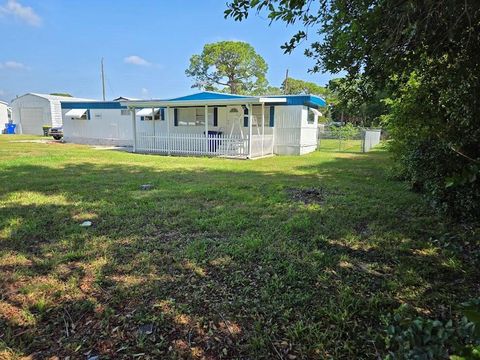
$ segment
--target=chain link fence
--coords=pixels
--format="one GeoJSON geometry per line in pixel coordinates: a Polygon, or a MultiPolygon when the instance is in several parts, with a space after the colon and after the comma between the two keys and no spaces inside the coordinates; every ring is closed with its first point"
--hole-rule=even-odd
{"type": "Polygon", "coordinates": [[[380,129],[372,129],[358,128],[346,125],[346,126],[329,128],[325,129],[319,129],[318,136],[318,148],[320,151],[343,152],[358,152],[358,153],[370,151],[373,147],[379,144],[381,131],[380,129]]]}

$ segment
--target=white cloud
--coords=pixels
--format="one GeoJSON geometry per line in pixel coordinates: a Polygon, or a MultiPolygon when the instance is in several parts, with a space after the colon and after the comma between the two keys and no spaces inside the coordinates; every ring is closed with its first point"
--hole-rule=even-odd
{"type": "Polygon", "coordinates": [[[150,66],[151,64],[151,63],[139,56],[135,55],[132,55],[125,58],[124,57],[124,62],[130,64],[141,66],[150,66]]]}
{"type": "Polygon", "coordinates": [[[31,7],[23,5],[16,0],[9,0],[2,6],[0,6],[0,14],[11,15],[20,20],[23,21],[29,25],[34,26],[40,26],[42,23],[42,19],[31,7]]]}
{"type": "Polygon", "coordinates": [[[0,62],[0,69],[4,68],[7,69],[12,69],[17,70],[28,69],[28,67],[24,64],[16,61],[10,60],[3,63],[0,62]]]}

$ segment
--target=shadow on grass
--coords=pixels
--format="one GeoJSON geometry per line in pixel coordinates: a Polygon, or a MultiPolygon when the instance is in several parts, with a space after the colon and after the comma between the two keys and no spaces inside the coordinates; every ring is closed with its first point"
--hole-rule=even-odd
{"type": "Polygon", "coordinates": [[[472,283],[477,274],[454,257],[449,257],[427,240],[439,232],[437,219],[428,214],[416,195],[407,193],[401,184],[387,181],[381,164],[386,158],[378,153],[295,168],[300,175],[245,170],[227,171],[216,168],[189,170],[170,170],[146,166],[77,164],[58,169],[37,165],[21,165],[7,168],[0,176],[4,192],[0,199],[4,204],[0,209],[0,291],[0,351],[39,358],[54,356],[82,357],[86,354],[96,354],[109,358],[131,358],[135,353],[144,358],[268,358],[294,355],[300,358],[349,358],[378,356],[383,350],[381,317],[403,303],[409,303],[427,314],[439,314],[443,306],[464,298],[469,289],[457,285],[472,283]],[[324,188],[325,198],[309,204],[289,198],[287,188],[324,188]],[[154,185],[151,191],[139,190],[145,182],[154,185]],[[84,220],[92,220],[92,228],[79,227],[84,220]]]}

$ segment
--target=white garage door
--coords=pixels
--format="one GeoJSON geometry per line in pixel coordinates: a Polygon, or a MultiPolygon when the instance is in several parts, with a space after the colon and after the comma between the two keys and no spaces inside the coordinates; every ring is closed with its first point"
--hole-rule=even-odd
{"type": "Polygon", "coordinates": [[[45,122],[43,118],[44,116],[43,108],[21,108],[20,118],[21,122],[22,134],[29,134],[42,135],[43,133],[42,127],[45,122]]]}

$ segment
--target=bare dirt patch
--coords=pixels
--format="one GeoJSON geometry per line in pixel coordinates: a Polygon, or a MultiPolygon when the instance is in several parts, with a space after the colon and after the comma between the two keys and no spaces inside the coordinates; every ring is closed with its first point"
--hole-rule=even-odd
{"type": "Polygon", "coordinates": [[[291,200],[296,201],[302,202],[305,204],[320,204],[324,202],[330,193],[326,189],[319,187],[313,187],[311,188],[289,188],[285,190],[287,194],[291,200]]]}

